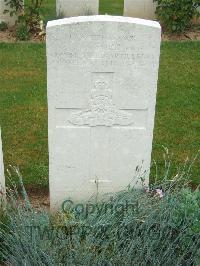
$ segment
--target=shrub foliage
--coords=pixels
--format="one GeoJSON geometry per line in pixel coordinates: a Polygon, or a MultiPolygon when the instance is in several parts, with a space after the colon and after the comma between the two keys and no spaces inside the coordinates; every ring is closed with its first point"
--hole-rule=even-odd
{"type": "Polygon", "coordinates": [[[185,31],[186,30],[191,27],[193,17],[200,15],[197,9],[200,5],[200,0],[154,0],[157,4],[156,13],[159,19],[163,25],[167,31],[180,33],[185,31]]]}
{"type": "Polygon", "coordinates": [[[38,34],[44,29],[41,26],[42,19],[41,14],[41,9],[42,1],[44,0],[31,0],[27,5],[25,2],[25,7],[23,0],[4,0],[6,1],[6,5],[10,7],[11,8],[4,11],[5,13],[9,12],[12,17],[15,13],[18,17],[18,19],[16,25],[16,35],[17,39],[24,41],[29,39],[31,34],[38,34]]]}
{"type": "Polygon", "coordinates": [[[4,21],[0,21],[0,31],[4,31],[8,28],[6,23],[4,21]]]}

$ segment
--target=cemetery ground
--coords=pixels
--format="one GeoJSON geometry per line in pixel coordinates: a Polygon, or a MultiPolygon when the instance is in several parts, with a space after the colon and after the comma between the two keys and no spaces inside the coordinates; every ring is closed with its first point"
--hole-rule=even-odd
{"type": "MultiPolygon", "coordinates": [[[[114,15],[123,15],[123,12],[124,0],[108,0],[110,1],[104,0],[100,0],[99,3],[99,13],[103,15],[105,14],[114,15]]],[[[44,17],[45,22],[49,20],[55,19],[56,15],[55,11],[56,9],[56,2],[53,0],[43,0],[42,11],[42,13],[44,17]]],[[[27,0],[29,1],[31,0],[27,0]]]]}
{"type": "MultiPolygon", "coordinates": [[[[131,187],[99,202],[91,204],[73,205],[71,209],[66,206],[62,206],[63,211],[55,215],[49,214],[48,208],[40,209],[33,207],[47,200],[48,188],[48,155],[46,51],[45,43],[0,43],[0,124],[2,129],[5,169],[9,170],[13,178],[13,171],[9,165],[19,166],[23,179],[23,184],[17,173],[14,178],[19,186],[20,196],[17,191],[8,189],[8,199],[6,208],[0,208],[0,265],[54,265],[123,265],[196,265],[200,265],[200,230],[199,217],[200,195],[199,189],[191,189],[184,182],[184,177],[188,176],[187,171],[190,164],[198,152],[199,146],[199,116],[200,52],[200,42],[196,41],[162,41],[161,52],[152,159],[158,164],[152,166],[151,181],[155,179],[156,173],[161,180],[166,176],[173,179],[169,182],[166,180],[155,183],[151,182],[149,189],[136,190],[131,187]],[[22,183],[34,200],[32,208],[22,183]],[[169,158],[163,147],[167,147],[169,151],[169,158]],[[186,158],[188,158],[188,165],[184,168],[186,158]],[[162,157],[165,151],[166,158],[162,157]],[[179,165],[183,167],[178,170],[179,165]]],[[[199,157],[192,166],[191,175],[193,188],[199,184],[199,157]]],[[[44,12],[47,20],[53,18],[55,7],[52,1],[44,0],[45,4],[44,12]]],[[[112,0],[115,14],[120,14],[122,1],[112,0]]],[[[100,4],[102,9],[107,8],[108,0],[101,0],[100,4]]],[[[12,186],[7,177],[7,186],[12,186]]]]}
{"type": "MultiPolygon", "coordinates": [[[[124,0],[108,0],[110,1],[104,0],[100,0],[99,3],[99,12],[100,14],[119,15],[123,15],[123,10],[124,0]]],[[[47,23],[47,21],[56,19],[56,1],[52,0],[43,0],[43,3],[41,9],[41,14],[45,24],[47,23]]],[[[16,40],[15,36],[14,35],[15,29],[11,29],[4,32],[0,32],[0,40],[6,42],[15,42],[16,40]]],[[[44,38],[40,38],[32,36],[31,41],[37,42],[44,38]]],[[[30,0],[26,0],[25,4],[29,4],[30,0]]]]}
{"type": "MultiPolygon", "coordinates": [[[[47,113],[46,78],[46,66],[45,43],[20,42],[11,44],[1,43],[0,48],[3,52],[0,59],[1,63],[0,68],[1,83],[3,88],[0,92],[1,114],[0,122],[3,128],[3,136],[5,165],[7,169],[9,164],[18,165],[24,177],[24,182],[30,191],[36,192],[39,187],[43,195],[48,189],[47,113]]],[[[196,155],[199,145],[198,131],[199,127],[199,87],[200,77],[199,68],[200,64],[199,49],[200,43],[193,41],[178,43],[180,42],[163,42],[161,50],[161,63],[160,67],[154,138],[152,159],[156,160],[160,177],[164,168],[163,146],[167,147],[170,153],[174,154],[172,158],[173,165],[171,167],[172,171],[171,175],[175,174],[176,168],[185,162],[187,156],[191,159],[196,155]]],[[[100,0],[100,14],[107,14],[123,15],[123,0],[100,0]]],[[[44,0],[42,7],[43,18],[45,23],[49,20],[56,18],[55,9],[55,1],[44,0]]],[[[199,39],[199,26],[191,31],[183,35],[164,35],[163,40],[182,40],[199,39]]],[[[192,180],[195,187],[199,182],[199,175],[198,162],[197,160],[192,168],[192,180]]],[[[15,42],[15,39],[9,35],[0,35],[1,41],[6,42],[15,42]]],[[[155,175],[155,166],[152,172],[152,180],[155,175]]]]}
{"type": "MultiPolygon", "coordinates": [[[[102,15],[106,14],[111,15],[119,15],[119,16],[123,15],[124,0],[99,0],[99,14],[102,15]]],[[[164,32],[163,32],[162,36],[163,40],[175,40],[173,41],[180,40],[186,41],[189,40],[200,40],[200,27],[199,23],[195,23],[191,29],[182,34],[172,34],[164,32]]],[[[43,0],[43,3],[41,7],[41,11],[42,19],[46,25],[47,21],[56,19],[56,1],[52,0],[43,0]]],[[[7,42],[16,42],[15,31],[14,27],[10,29],[5,31],[0,31],[0,41],[7,42]]],[[[44,41],[43,35],[42,37],[34,36],[32,36],[30,41],[33,42],[39,42],[44,41]]],[[[25,3],[28,5],[31,1],[32,0],[27,0],[25,3]]]]}

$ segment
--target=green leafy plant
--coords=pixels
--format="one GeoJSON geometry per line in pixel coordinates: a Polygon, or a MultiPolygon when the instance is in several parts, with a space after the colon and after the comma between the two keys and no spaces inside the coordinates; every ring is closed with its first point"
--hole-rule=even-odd
{"type": "Polygon", "coordinates": [[[25,13],[24,18],[25,16],[25,20],[29,28],[29,31],[32,33],[38,33],[40,30],[40,21],[42,20],[41,13],[41,9],[42,1],[44,0],[31,0],[30,4],[26,7],[25,13]]]}
{"type": "Polygon", "coordinates": [[[199,13],[197,9],[200,5],[200,0],[155,0],[153,1],[157,3],[156,13],[159,19],[167,31],[181,33],[190,28],[192,23],[192,19],[196,16],[199,16],[199,13]]]}
{"type": "Polygon", "coordinates": [[[24,22],[24,17],[21,17],[17,24],[16,29],[16,38],[21,41],[25,41],[29,40],[30,36],[30,33],[29,28],[26,22],[25,20],[24,22]]]}
{"type": "Polygon", "coordinates": [[[6,23],[3,21],[1,21],[0,24],[0,31],[4,31],[8,28],[6,23]]]}
{"type": "Polygon", "coordinates": [[[22,40],[27,40],[30,38],[31,34],[37,34],[44,30],[41,26],[42,17],[41,16],[41,9],[42,1],[44,0],[32,0],[27,4],[24,7],[23,0],[6,0],[6,5],[7,5],[11,8],[8,10],[3,11],[6,12],[10,12],[10,16],[13,16],[15,13],[18,17],[18,19],[16,25],[16,35],[17,39],[22,40]]]}

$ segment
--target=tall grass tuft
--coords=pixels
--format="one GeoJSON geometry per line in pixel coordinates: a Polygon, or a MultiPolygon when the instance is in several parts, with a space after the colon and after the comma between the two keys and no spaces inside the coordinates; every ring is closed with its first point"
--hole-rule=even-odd
{"type": "Polygon", "coordinates": [[[46,210],[37,210],[32,208],[22,182],[22,177],[18,171],[21,186],[25,201],[20,202],[18,192],[14,190],[10,192],[7,206],[3,211],[4,222],[0,225],[0,255],[5,264],[11,265],[125,265],[200,265],[200,188],[193,189],[189,188],[189,174],[190,166],[185,166],[173,177],[169,175],[169,161],[166,160],[166,171],[162,183],[160,178],[149,188],[144,188],[140,190],[130,186],[125,190],[113,195],[106,196],[106,199],[95,203],[89,203],[80,208],[74,205],[68,206],[54,216],[49,214],[46,210]]]}

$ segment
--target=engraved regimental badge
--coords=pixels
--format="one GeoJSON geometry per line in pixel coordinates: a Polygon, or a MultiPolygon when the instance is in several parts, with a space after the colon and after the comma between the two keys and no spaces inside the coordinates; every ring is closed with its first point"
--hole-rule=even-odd
{"type": "Polygon", "coordinates": [[[109,87],[108,82],[102,79],[99,79],[94,82],[94,87],[91,91],[90,102],[90,109],[73,113],[72,114],[69,120],[72,124],[82,126],[82,125],[95,126],[106,126],[110,127],[116,125],[126,126],[134,123],[132,114],[117,109],[113,102],[112,95],[112,91],[109,87]]]}

